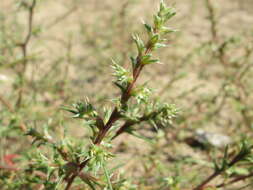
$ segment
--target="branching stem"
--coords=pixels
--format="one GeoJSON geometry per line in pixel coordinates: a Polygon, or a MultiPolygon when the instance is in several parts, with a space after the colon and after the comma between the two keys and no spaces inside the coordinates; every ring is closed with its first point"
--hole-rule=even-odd
{"type": "Polygon", "coordinates": [[[20,107],[22,103],[24,89],[24,79],[27,66],[27,51],[28,45],[32,36],[32,29],[33,25],[34,11],[36,4],[36,0],[33,0],[31,4],[32,5],[26,5],[30,7],[28,7],[28,31],[26,36],[25,37],[24,41],[21,43],[17,45],[20,46],[22,52],[23,60],[21,69],[18,71],[18,75],[20,82],[20,87],[18,93],[18,98],[16,104],[16,108],[20,108],[20,107]]]}

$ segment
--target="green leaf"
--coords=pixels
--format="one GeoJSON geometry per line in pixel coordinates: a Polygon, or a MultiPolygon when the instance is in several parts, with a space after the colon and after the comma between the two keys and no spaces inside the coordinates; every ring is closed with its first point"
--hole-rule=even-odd
{"type": "Polygon", "coordinates": [[[150,42],[154,45],[158,42],[160,38],[159,34],[154,34],[151,39],[150,42]]]}
{"type": "Polygon", "coordinates": [[[132,135],[145,141],[152,144],[154,143],[153,139],[151,138],[146,137],[142,135],[137,132],[131,127],[129,127],[126,131],[127,133],[132,135]]]}
{"type": "Polygon", "coordinates": [[[94,184],[87,178],[86,178],[82,175],[80,175],[80,179],[89,186],[92,190],[96,190],[96,188],[94,184]]]}
{"type": "Polygon", "coordinates": [[[225,171],[228,167],[228,146],[226,146],[224,152],[224,154],[222,162],[220,169],[221,171],[225,171]]]}
{"type": "Polygon", "coordinates": [[[163,26],[161,29],[161,31],[163,34],[167,34],[172,33],[178,31],[174,29],[172,29],[168,27],[163,26]]]}
{"type": "Polygon", "coordinates": [[[159,12],[163,12],[166,8],[166,5],[163,0],[161,0],[160,3],[160,7],[159,12]]]}
{"type": "Polygon", "coordinates": [[[129,83],[133,80],[132,76],[129,71],[124,68],[116,63],[112,60],[113,62],[112,68],[114,69],[114,74],[112,74],[116,77],[116,81],[114,83],[116,86],[120,88],[123,93],[126,89],[129,83]]]}
{"type": "Polygon", "coordinates": [[[76,103],[72,104],[72,107],[74,108],[69,108],[65,107],[61,108],[63,109],[74,114],[72,117],[75,118],[84,118],[84,116],[89,116],[94,117],[98,114],[97,113],[91,104],[90,104],[88,99],[87,98],[83,101],[80,101],[76,103]]]}
{"type": "Polygon", "coordinates": [[[116,81],[115,83],[114,81],[114,85],[115,85],[120,89],[122,93],[126,90],[126,86],[124,86],[120,83],[116,81]]]}
{"type": "Polygon", "coordinates": [[[157,49],[162,48],[168,46],[166,44],[158,43],[156,43],[154,47],[154,49],[157,49]]]}
{"type": "Polygon", "coordinates": [[[148,55],[142,56],[141,60],[141,64],[146,65],[146,64],[159,63],[159,60],[157,59],[152,59],[152,55],[150,54],[146,54],[148,55]]]}
{"type": "Polygon", "coordinates": [[[131,56],[130,58],[132,65],[132,66],[133,71],[136,67],[137,63],[137,59],[131,56]]]}
{"type": "Polygon", "coordinates": [[[108,187],[109,187],[109,190],[113,190],[112,185],[110,179],[109,173],[107,169],[106,168],[105,163],[106,162],[102,161],[102,165],[106,179],[108,187]]]}
{"type": "Polygon", "coordinates": [[[163,23],[162,18],[160,16],[156,15],[154,15],[153,18],[154,20],[154,24],[156,29],[160,29],[163,23]]]}
{"type": "Polygon", "coordinates": [[[249,170],[246,168],[237,167],[233,167],[229,169],[228,169],[227,173],[230,175],[248,175],[249,174],[249,170]]]}
{"type": "Polygon", "coordinates": [[[151,95],[152,90],[144,85],[143,86],[139,86],[135,88],[131,94],[133,96],[136,98],[138,104],[143,103],[148,103],[150,95],[151,95]]]}
{"type": "Polygon", "coordinates": [[[164,16],[165,17],[165,21],[169,20],[171,18],[176,15],[176,12],[174,8],[167,8],[164,16]]]}
{"type": "Polygon", "coordinates": [[[36,130],[37,129],[31,128],[25,133],[25,135],[30,136],[36,137],[39,138],[43,138],[43,135],[36,130]]]}
{"type": "Polygon", "coordinates": [[[146,23],[144,23],[145,28],[149,34],[153,32],[153,30],[152,26],[146,23]]]}
{"type": "Polygon", "coordinates": [[[138,51],[139,54],[143,54],[141,53],[145,50],[145,46],[143,41],[142,41],[138,35],[139,34],[133,34],[132,37],[137,47],[138,51]]]}

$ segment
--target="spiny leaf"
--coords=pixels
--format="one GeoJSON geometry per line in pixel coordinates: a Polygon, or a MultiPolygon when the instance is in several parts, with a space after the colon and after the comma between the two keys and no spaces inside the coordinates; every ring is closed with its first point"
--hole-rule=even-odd
{"type": "Polygon", "coordinates": [[[139,54],[143,54],[141,53],[145,50],[145,46],[143,41],[142,41],[138,35],[139,34],[133,34],[132,37],[137,47],[138,51],[139,54]]]}

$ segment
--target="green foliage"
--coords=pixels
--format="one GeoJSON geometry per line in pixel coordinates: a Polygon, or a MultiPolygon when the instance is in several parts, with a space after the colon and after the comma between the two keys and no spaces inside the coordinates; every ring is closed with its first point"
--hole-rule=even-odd
{"type": "MultiPolygon", "coordinates": [[[[176,14],[176,10],[161,1],[157,13],[150,17],[152,21],[143,23],[143,34],[136,31],[134,6],[139,6],[137,1],[100,2],[86,11],[74,11],[85,7],[79,5],[84,0],[67,2],[74,7],[57,18],[40,16],[44,2],[47,7],[49,1],[31,0],[16,1],[14,8],[0,13],[0,83],[4,89],[0,96],[0,187],[4,190],[24,189],[67,190],[73,189],[112,190],[168,190],[181,190],[186,189],[201,190],[226,188],[230,186],[235,189],[241,185],[249,186],[253,175],[252,138],[253,115],[252,98],[252,34],[241,33],[231,36],[219,31],[219,18],[212,1],[206,0],[206,5],[209,16],[205,18],[205,22],[210,22],[210,40],[202,42],[209,37],[205,30],[197,31],[195,20],[202,16],[202,11],[193,11],[195,2],[185,2],[184,6],[189,6],[189,15],[184,14],[184,20],[194,25],[194,33],[192,27],[182,26],[181,18],[175,22],[184,32],[171,35],[175,30],[166,25],[176,14]],[[233,143],[224,147],[206,146],[207,142],[201,142],[194,136],[196,128],[218,129],[230,135],[233,143]],[[108,86],[109,71],[107,63],[109,57],[113,57],[112,65],[115,89],[108,86]],[[82,15],[82,19],[71,19],[75,27],[68,23],[67,17],[73,13],[82,15]],[[169,64],[160,69],[158,56],[169,64]],[[85,98],[69,106],[63,106],[61,111],[57,110],[62,105],[69,105],[85,94],[85,98]],[[171,41],[173,45],[170,51],[162,51],[171,41]],[[238,137],[243,134],[245,140],[238,142],[238,137]],[[2,71],[7,73],[6,77],[10,82],[1,76],[2,71]],[[56,26],[63,21],[64,26],[59,26],[60,33],[56,26]],[[127,31],[135,31],[129,38],[127,31]],[[107,101],[111,95],[115,96],[112,101],[107,101]],[[209,155],[215,155],[212,163],[209,155]],[[118,9],[108,10],[115,5],[118,9]],[[154,85],[159,90],[153,90],[154,85]]],[[[147,10],[144,16],[150,16],[147,10]]]]}
{"type": "Polygon", "coordinates": [[[76,103],[72,105],[73,109],[67,108],[62,108],[65,109],[67,111],[71,112],[73,115],[74,113],[73,118],[83,118],[83,119],[87,117],[93,117],[97,116],[97,114],[92,105],[90,104],[88,99],[87,99],[82,102],[81,101],[76,103]]]}
{"type": "Polygon", "coordinates": [[[116,81],[113,83],[118,87],[119,87],[122,92],[122,93],[126,91],[127,87],[133,80],[133,79],[130,72],[113,61],[113,63],[112,67],[114,70],[114,74],[112,74],[116,77],[116,81]]]}
{"type": "MultiPolygon", "coordinates": [[[[148,105],[149,98],[152,93],[152,91],[144,85],[138,86],[135,84],[143,67],[148,64],[160,62],[159,60],[153,58],[150,52],[164,46],[161,42],[166,40],[161,38],[164,34],[169,32],[164,27],[165,23],[176,13],[171,8],[167,8],[163,2],[161,2],[158,14],[154,16],[154,26],[148,31],[149,39],[145,44],[137,34],[133,35],[133,39],[137,47],[138,55],[136,58],[132,58],[132,73],[113,61],[114,76],[117,78],[114,84],[120,88],[121,92],[121,97],[119,101],[119,105],[116,104],[113,112],[105,111],[105,118],[101,117],[88,100],[80,101],[72,105],[73,108],[64,107],[63,109],[73,114],[72,118],[82,119],[92,130],[91,139],[92,143],[85,152],[80,146],[81,145],[76,146],[65,139],[60,144],[55,142],[49,134],[47,130],[42,134],[35,129],[31,129],[25,134],[34,137],[33,143],[38,142],[38,146],[47,143],[51,144],[54,151],[59,153],[66,162],[59,170],[61,174],[64,178],[67,184],[65,190],[69,189],[76,177],[80,177],[91,189],[95,189],[94,182],[87,178],[83,177],[82,171],[83,169],[87,172],[91,172],[95,176],[99,175],[99,171],[103,168],[105,176],[105,181],[107,185],[104,189],[108,189],[112,190],[114,185],[111,181],[109,173],[105,166],[109,158],[113,156],[107,149],[112,147],[104,141],[109,131],[115,131],[114,139],[123,132],[127,132],[136,136],[135,129],[131,127],[144,121],[148,121],[154,124],[157,123],[167,126],[177,114],[177,110],[174,106],[169,104],[156,102],[148,105]],[[138,103],[131,106],[129,99],[134,96],[137,102],[138,103]],[[116,122],[118,120],[125,120],[125,125],[120,127],[116,122]],[[144,113],[140,115],[141,111],[144,113]]],[[[110,142],[111,138],[106,140],[110,142]]]]}

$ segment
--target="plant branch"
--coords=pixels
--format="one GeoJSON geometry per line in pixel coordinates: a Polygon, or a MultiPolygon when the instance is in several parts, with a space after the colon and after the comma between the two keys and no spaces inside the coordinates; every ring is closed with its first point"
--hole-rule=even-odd
{"type": "Polygon", "coordinates": [[[21,69],[18,71],[18,75],[20,80],[20,88],[18,92],[18,98],[16,103],[16,107],[18,108],[21,106],[24,88],[24,79],[27,66],[27,51],[28,45],[32,36],[32,29],[33,23],[34,11],[36,4],[36,0],[33,0],[31,4],[32,5],[25,5],[28,6],[28,31],[26,36],[25,37],[24,41],[22,43],[18,44],[20,47],[22,52],[23,60],[21,69]]]}
{"type": "Polygon", "coordinates": [[[14,110],[10,103],[5,100],[1,94],[0,96],[0,101],[10,112],[14,112],[14,110]]]}
{"type": "MultiPolygon", "coordinates": [[[[102,128],[98,126],[97,127],[99,130],[92,144],[99,146],[109,131],[116,121],[124,118],[121,113],[121,111],[127,104],[132,95],[132,93],[138,78],[145,65],[153,63],[157,63],[159,61],[156,59],[151,59],[152,54],[149,54],[151,51],[160,47],[164,47],[165,45],[161,43],[165,40],[163,38],[162,40],[160,35],[165,34],[172,32],[172,30],[164,26],[165,22],[175,15],[174,10],[165,6],[165,4],[161,0],[159,12],[154,17],[154,27],[147,24],[144,24],[150,38],[145,45],[142,40],[137,35],[133,36],[135,42],[138,50],[138,54],[136,58],[131,59],[132,63],[132,78],[123,85],[119,84],[120,90],[121,88],[120,106],[115,106],[106,124],[102,128]]],[[[86,158],[79,164],[78,171],[72,174],[67,183],[65,190],[69,190],[74,180],[79,174],[82,170],[87,164],[91,158],[86,158]]],[[[120,128],[117,135],[119,135],[125,128],[129,126],[133,122],[127,122],[120,128]]],[[[146,119],[146,116],[140,119],[142,120],[146,119]]],[[[117,79],[120,81],[122,79],[117,79]]]]}
{"type": "Polygon", "coordinates": [[[244,159],[250,152],[251,148],[252,149],[252,145],[250,148],[249,146],[247,150],[248,150],[250,151],[246,151],[243,149],[225,166],[227,167],[223,167],[220,169],[215,170],[215,171],[200,184],[196,187],[192,189],[194,190],[203,190],[204,187],[214,179],[218,176],[222,174],[226,169],[230,168],[236,164],[237,163],[244,159]]]}
{"type": "Polygon", "coordinates": [[[234,179],[226,183],[223,183],[216,186],[218,188],[224,187],[228,185],[230,185],[237,182],[244,180],[248,178],[253,177],[253,173],[250,173],[250,174],[237,177],[234,179]]]}

